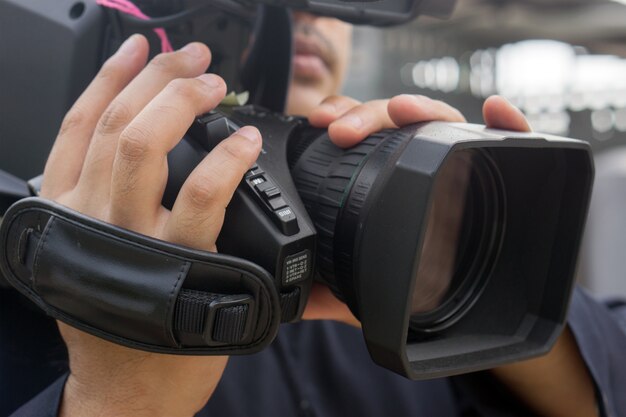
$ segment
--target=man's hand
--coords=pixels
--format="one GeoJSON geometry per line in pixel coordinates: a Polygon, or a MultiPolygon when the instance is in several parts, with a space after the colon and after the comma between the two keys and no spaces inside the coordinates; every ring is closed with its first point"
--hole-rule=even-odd
{"type": "Polygon", "coordinates": [[[326,99],[309,114],[309,120],[312,125],[317,127],[328,128],[330,137],[336,145],[343,147],[353,146],[371,134],[384,129],[400,127],[419,122],[435,120],[453,122],[464,122],[465,118],[458,110],[443,102],[430,99],[424,96],[400,95],[391,99],[381,100],[375,100],[363,103],[345,96],[332,96],[326,99]]]}
{"type": "MultiPolygon", "coordinates": [[[[597,409],[593,383],[571,331],[567,327],[550,353],[542,357],[496,368],[490,371],[538,415],[553,416],[597,416],[597,409]]],[[[339,146],[350,147],[380,129],[401,127],[409,124],[435,120],[453,122],[466,121],[459,111],[444,103],[421,96],[400,95],[388,100],[378,100],[362,104],[355,100],[345,97],[330,97],[318,106],[309,116],[310,123],[318,127],[328,127],[331,139],[339,146]]],[[[328,288],[316,283],[303,316],[308,319],[331,319],[358,326],[358,322],[345,305],[334,297],[328,288]]],[[[526,132],[531,131],[530,126],[521,111],[500,96],[493,96],[484,101],[483,116],[487,127],[526,132]]]]}
{"type": "MultiPolygon", "coordinates": [[[[171,212],[160,205],[168,173],[166,155],[183,136],[195,117],[214,108],[225,96],[226,86],[220,77],[205,73],[211,59],[209,48],[196,42],[179,51],[158,56],[146,65],[149,45],[144,37],[134,35],[105,64],[97,76],[66,116],[46,166],[41,195],[95,218],[147,235],[194,248],[212,251],[223,221],[224,211],[243,175],[256,159],[261,147],[260,133],[255,128],[246,126],[222,142],[196,167],[183,186],[171,212]]],[[[60,416],[190,416],[203,407],[219,381],[227,361],[227,357],[192,357],[147,353],[115,345],[59,323],[60,330],[69,350],[71,374],[65,388],[60,416]]]]}

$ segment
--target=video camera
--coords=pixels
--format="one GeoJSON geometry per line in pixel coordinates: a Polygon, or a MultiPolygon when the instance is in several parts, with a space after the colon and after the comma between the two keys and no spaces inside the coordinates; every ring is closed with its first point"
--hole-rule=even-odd
{"type": "Polygon", "coordinates": [[[141,20],[83,1],[0,0],[0,25],[7,35],[0,48],[3,60],[1,82],[3,115],[1,168],[12,173],[0,176],[0,209],[16,202],[6,213],[0,231],[0,265],[6,280],[52,316],[100,337],[135,348],[175,354],[245,354],[264,348],[275,338],[279,323],[300,320],[314,279],[325,282],[361,321],[368,348],[375,362],[412,379],[438,377],[482,369],[544,353],[552,346],[564,324],[592,185],[593,165],[587,143],[546,135],[499,131],[476,125],[432,122],[379,132],[349,150],[332,145],[325,131],[311,127],[304,119],[282,114],[290,78],[291,30],[289,7],[365,24],[390,25],[408,21],[420,14],[449,15],[455,1],[434,0],[354,2],[333,0],[315,1],[146,0],[135,3],[153,19],[141,20]],[[92,219],[49,201],[28,197],[37,187],[22,181],[40,172],[62,116],[102,63],[128,35],[138,31],[150,36],[154,53],[161,49],[152,29],[165,28],[175,48],[193,40],[207,43],[213,51],[212,71],[222,75],[233,90],[250,92],[250,105],[221,107],[198,118],[169,158],[170,175],[162,204],[170,208],[190,170],[218,143],[242,125],[255,125],[264,137],[263,152],[241,182],[229,206],[218,242],[219,254],[196,251],[153,239],[92,219]]]}

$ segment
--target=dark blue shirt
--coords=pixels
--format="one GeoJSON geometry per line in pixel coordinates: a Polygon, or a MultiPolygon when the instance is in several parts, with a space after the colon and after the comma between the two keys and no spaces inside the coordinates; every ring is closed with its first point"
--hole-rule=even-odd
{"type": "MultiPolygon", "coordinates": [[[[294,325],[283,325],[276,340],[270,348],[255,355],[231,357],[221,382],[207,405],[197,416],[465,416],[526,416],[532,414],[486,371],[457,377],[415,382],[403,378],[375,365],[369,356],[360,330],[330,322],[307,322],[294,325]]],[[[626,416],[626,304],[618,302],[602,305],[577,288],[570,307],[569,323],[596,384],[601,412],[606,416],[626,416]]],[[[14,413],[13,417],[56,416],[66,376],[57,376],[58,380],[14,413]]],[[[3,393],[2,406],[13,399],[11,379],[16,375],[6,374],[5,370],[20,371],[6,366],[7,357],[3,338],[0,362],[3,377],[0,387],[3,393]]],[[[54,372],[47,372],[42,378],[29,363],[30,369],[21,368],[21,373],[35,385],[42,380],[53,376],[54,372]]],[[[55,357],[48,356],[46,361],[41,359],[37,366],[49,366],[40,369],[58,369],[58,374],[66,372],[55,357]]],[[[33,339],[31,343],[42,344],[41,340],[33,339]]],[[[1,336],[7,337],[3,328],[1,336]]],[[[20,405],[13,401],[12,407],[20,405]]]]}

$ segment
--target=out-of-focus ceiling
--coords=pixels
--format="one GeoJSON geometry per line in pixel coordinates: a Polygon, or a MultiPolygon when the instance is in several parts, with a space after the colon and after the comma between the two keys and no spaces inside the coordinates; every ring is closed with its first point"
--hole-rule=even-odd
{"type": "Polygon", "coordinates": [[[442,35],[451,35],[456,38],[460,38],[469,45],[498,45],[525,39],[552,39],[561,40],[572,44],[585,46],[596,53],[607,53],[626,56],[626,0],[458,0],[458,5],[451,20],[443,21],[421,17],[415,24],[422,30],[435,30],[442,35]]]}

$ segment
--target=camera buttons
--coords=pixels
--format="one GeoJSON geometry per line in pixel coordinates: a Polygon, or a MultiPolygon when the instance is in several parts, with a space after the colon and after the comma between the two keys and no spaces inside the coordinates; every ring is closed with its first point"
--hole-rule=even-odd
{"type": "Polygon", "coordinates": [[[288,206],[282,208],[275,211],[273,218],[275,223],[279,228],[284,235],[288,236],[295,235],[300,231],[295,213],[294,214],[293,210],[288,206]]]}

